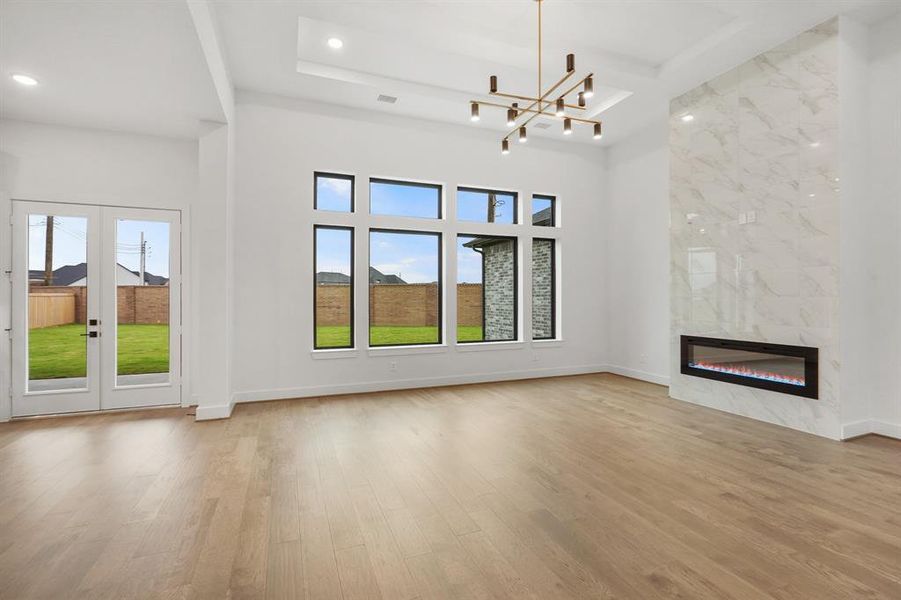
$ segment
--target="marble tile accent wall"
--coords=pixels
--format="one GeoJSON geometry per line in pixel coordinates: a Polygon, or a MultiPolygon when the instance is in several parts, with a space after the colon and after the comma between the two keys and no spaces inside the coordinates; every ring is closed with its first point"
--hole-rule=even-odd
{"type": "Polygon", "coordinates": [[[671,395],[675,398],[834,438],[840,436],[838,317],[839,240],[838,107],[838,22],[832,19],[671,101],[671,130],[671,395]],[[685,334],[810,346],[820,348],[820,399],[812,400],[679,374],[679,336],[685,334]]]}

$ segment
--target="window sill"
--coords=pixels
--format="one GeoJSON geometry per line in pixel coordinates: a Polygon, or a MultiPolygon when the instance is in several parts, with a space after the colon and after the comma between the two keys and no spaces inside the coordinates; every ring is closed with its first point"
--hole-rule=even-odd
{"type": "Polygon", "coordinates": [[[456,349],[463,352],[478,351],[503,350],[514,350],[524,348],[524,342],[519,340],[514,341],[508,341],[457,343],[456,349]]]}
{"type": "Polygon", "coordinates": [[[427,354],[446,353],[449,347],[445,344],[425,344],[421,345],[392,346],[374,347],[367,348],[368,356],[388,356],[411,355],[427,354]]]}
{"type": "Polygon", "coordinates": [[[311,351],[312,358],[317,360],[330,359],[355,358],[358,356],[358,350],[354,348],[343,348],[339,349],[316,349],[311,351]]]}
{"type": "Polygon", "coordinates": [[[564,345],[564,339],[545,339],[543,340],[532,340],[532,348],[553,348],[560,347],[564,345]]]}

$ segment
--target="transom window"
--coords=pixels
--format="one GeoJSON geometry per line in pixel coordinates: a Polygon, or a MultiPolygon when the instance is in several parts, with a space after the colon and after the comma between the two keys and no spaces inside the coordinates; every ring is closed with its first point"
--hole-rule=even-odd
{"type": "Polygon", "coordinates": [[[441,210],[441,195],[442,189],[441,185],[371,178],[370,183],[370,214],[379,215],[438,219],[442,217],[441,210]]]}
{"type": "Polygon", "coordinates": [[[318,172],[314,174],[314,209],[342,212],[354,212],[354,177],[350,175],[318,172]]]}
{"type": "Polygon", "coordinates": [[[457,220],[490,223],[513,224],[518,223],[517,216],[517,204],[518,194],[514,192],[464,187],[459,187],[457,191],[457,220]]]}

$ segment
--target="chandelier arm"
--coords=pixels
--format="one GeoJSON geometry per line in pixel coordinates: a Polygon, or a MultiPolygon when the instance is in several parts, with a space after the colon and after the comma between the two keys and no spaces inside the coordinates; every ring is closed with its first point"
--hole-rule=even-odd
{"type": "MultiPolygon", "coordinates": [[[[536,117],[541,115],[559,120],[568,118],[574,121],[587,124],[600,124],[600,121],[576,117],[567,115],[565,116],[557,116],[555,112],[544,110],[540,111],[536,109],[525,109],[519,108],[518,111],[523,112],[536,113],[536,117]]],[[[479,104],[486,106],[507,109],[512,109],[512,107],[505,104],[482,101],[478,101],[479,104]]]]}
{"type": "MultiPolygon", "coordinates": [[[[536,103],[538,102],[538,99],[532,97],[514,94],[510,94],[501,92],[490,92],[489,95],[493,96],[529,101],[536,103]]],[[[576,105],[566,104],[564,106],[568,108],[585,111],[586,107],[576,105]]],[[[483,102],[479,102],[483,104],[488,104],[483,102]]]]}

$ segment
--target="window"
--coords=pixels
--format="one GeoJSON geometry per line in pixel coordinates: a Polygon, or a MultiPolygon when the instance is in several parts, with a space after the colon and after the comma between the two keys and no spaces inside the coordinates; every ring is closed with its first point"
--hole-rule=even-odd
{"type": "Polygon", "coordinates": [[[354,313],[353,240],[354,236],[352,228],[317,225],[314,229],[314,349],[350,348],[354,347],[353,317],[354,313]]]}
{"type": "Polygon", "coordinates": [[[533,195],[532,200],[532,225],[537,226],[545,226],[552,227],[556,226],[556,198],[552,196],[537,195],[533,195]]]}
{"type": "Polygon", "coordinates": [[[316,172],[314,176],[314,209],[344,212],[354,212],[354,176],[348,175],[316,172]]]}
{"type": "Polygon", "coordinates": [[[544,339],[554,339],[556,335],[556,282],[555,241],[551,239],[544,239],[534,238],[532,244],[532,338],[537,340],[544,339]]]}
{"type": "Polygon", "coordinates": [[[442,189],[440,185],[378,179],[370,179],[370,213],[374,215],[381,215],[424,218],[441,218],[441,193],[442,189]]]}
{"type": "Polygon", "coordinates": [[[517,244],[515,238],[491,236],[459,235],[458,240],[457,312],[457,342],[470,342],[512,341],[517,339],[517,244]]]}
{"type": "Polygon", "coordinates": [[[442,341],[442,312],[441,233],[427,232],[373,229],[370,233],[369,302],[369,334],[370,346],[386,346],[438,344],[442,341]]]}
{"type": "Polygon", "coordinates": [[[460,187],[457,191],[457,219],[465,221],[473,221],[487,223],[517,224],[517,194],[512,192],[460,187]]]}

